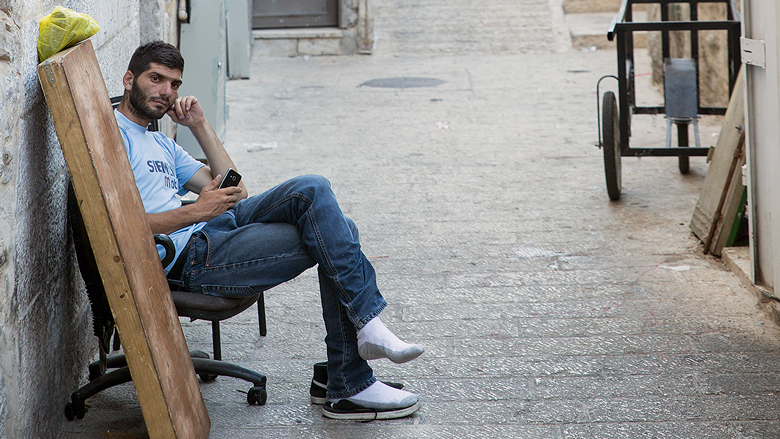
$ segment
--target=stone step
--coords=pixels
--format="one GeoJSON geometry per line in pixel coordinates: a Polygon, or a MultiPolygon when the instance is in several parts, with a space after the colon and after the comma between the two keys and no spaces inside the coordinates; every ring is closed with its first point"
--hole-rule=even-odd
{"type": "Polygon", "coordinates": [[[355,32],[338,28],[293,28],[291,29],[267,29],[253,30],[254,48],[254,53],[264,56],[286,56],[291,57],[311,55],[315,56],[324,55],[340,55],[356,53],[355,32]]]}
{"type": "Polygon", "coordinates": [[[618,12],[622,0],[565,0],[563,4],[564,12],[568,14],[592,13],[607,12],[618,12]]]}
{"type": "MultiPolygon", "coordinates": [[[[607,32],[615,13],[613,12],[592,12],[590,13],[574,13],[565,15],[566,22],[571,35],[572,47],[576,49],[594,48],[599,49],[615,49],[616,42],[607,40],[607,32]]],[[[634,32],[634,44],[635,48],[647,48],[647,42],[646,32],[634,32]]],[[[641,11],[635,11],[632,18],[637,22],[646,21],[646,13],[641,11]]]]}

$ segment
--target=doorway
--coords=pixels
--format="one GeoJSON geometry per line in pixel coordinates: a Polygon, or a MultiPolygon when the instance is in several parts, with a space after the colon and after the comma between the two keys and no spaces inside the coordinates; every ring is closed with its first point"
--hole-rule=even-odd
{"type": "Polygon", "coordinates": [[[338,27],[338,0],[253,0],[253,20],[252,24],[254,29],[285,28],[318,27],[338,27]]]}

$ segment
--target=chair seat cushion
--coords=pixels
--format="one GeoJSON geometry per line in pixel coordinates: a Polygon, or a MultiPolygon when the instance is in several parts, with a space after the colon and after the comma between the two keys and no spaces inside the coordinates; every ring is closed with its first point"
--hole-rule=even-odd
{"type": "Polygon", "coordinates": [[[172,290],[171,294],[179,316],[189,317],[194,319],[215,320],[223,320],[231,317],[243,311],[256,302],[263,293],[262,292],[252,296],[241,298],[226,298],[191,292],[172,290]]]}

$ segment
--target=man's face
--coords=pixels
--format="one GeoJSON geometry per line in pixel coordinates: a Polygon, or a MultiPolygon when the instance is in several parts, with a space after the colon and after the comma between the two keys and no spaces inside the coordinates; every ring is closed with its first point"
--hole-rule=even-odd
{"type": "Polygon", "coordinates": [[[178,94],[178,89],[182,82],[181,71],[152,62],[149,69],[133,79],[132,87],[129,94],[130,108],[134,113],[146,119],[159,119],[164,116],[174,103],[178,94]]]}

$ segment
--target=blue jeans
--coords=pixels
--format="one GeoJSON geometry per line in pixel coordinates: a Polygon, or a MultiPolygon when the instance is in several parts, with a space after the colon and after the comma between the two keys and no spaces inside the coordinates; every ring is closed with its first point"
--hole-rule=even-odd
{"type": "Polygon", "coordinates": [[[374,269],[361,250],[356,227],[352,221],[344,216],[331,189],[329,181],[320,176],[306,175],[287,181],[263,193],[241,201],[232,209],[208,222],[204,228],[192,236],[182,275],[185,288],[207,294],[225,297],[240,297],[253,295],[289,280],[317,264],[323,315],[327,333],[326,338],[328,361],[328,398],[345,398],[360,392],[376,381],[368,364],[358,355],[356,330],[362,327],[384,309],[386,302],[378,290],[374,269]]]}

